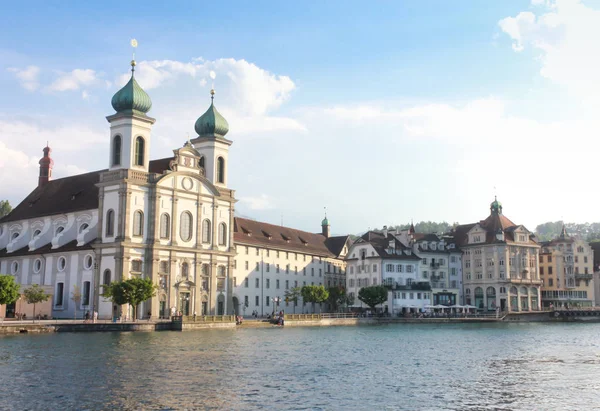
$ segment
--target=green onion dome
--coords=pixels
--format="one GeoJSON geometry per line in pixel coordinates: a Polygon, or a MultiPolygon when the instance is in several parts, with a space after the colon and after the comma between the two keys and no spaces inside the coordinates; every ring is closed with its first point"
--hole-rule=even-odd
{"type": "Polygon", "coordinates": [[[321,225],[324,226],[328,226],[329,224],[329,222],[326,216],[322,221],[321,225]]]}
{"type": "Polygon", "coordinates": [[[152,103],[149,96],[138,84],[134,77],[134,71],[135,61],[132,61],[132,75],[128,83],[113,96],[111,103],[117,113],[127,113],[136,112],[145,114],[152,108],[152,103]]]}
{"type": "MultiPolygon", "coordinates": [[[[198,118],[195,124],[195,130],[199,137],[223,137],[229,132],[229,126],[227,121],[217,110],[212,100],[211,105],[205,113],[198,118]]],[[[212,89],[211,93],[214,97],[214,92],[212,89]]],[[[211,100],[215,98],[212,96],[211,100]]]]}

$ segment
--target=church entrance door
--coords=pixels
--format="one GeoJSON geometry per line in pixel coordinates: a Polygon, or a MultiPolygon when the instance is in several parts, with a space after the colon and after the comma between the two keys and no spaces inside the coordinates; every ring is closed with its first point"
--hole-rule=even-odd
{"type": "Polygon", "coordinates": [[[189,316],[190,314],[190,293],[188,292],[181,292],[180,295],[180,310],[183,316],[189,316]]]}

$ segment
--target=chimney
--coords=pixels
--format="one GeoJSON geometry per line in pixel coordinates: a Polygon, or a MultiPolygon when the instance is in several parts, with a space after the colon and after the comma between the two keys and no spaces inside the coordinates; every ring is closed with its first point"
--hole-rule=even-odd
{"type": "Polygon", "coordinates": [[[43,158],[39,160],[40,169],[39,174],[38,187],[41,187],[45,185],[51,180],[52,174],[52,168],[54,163],[50,156],[52,149],[47,145],[43,150],[44,154],[43,158]]]}

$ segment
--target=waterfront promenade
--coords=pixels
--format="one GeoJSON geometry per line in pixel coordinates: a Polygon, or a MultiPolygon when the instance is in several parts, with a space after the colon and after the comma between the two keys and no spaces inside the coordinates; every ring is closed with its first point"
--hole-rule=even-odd
{"type": "MultiPolygon", "coordinates": [[[[139,331],[143,332],[160,331],[186,331],[206,329],[259,328],[277,327],[269,319],[261,318],[244,318],[241,324],[236,323],[236,316],[219,316],[175,317],[171,319],[163,319],[114,322],[110,320],[97,320],[93,322],[89,320],[45,320],[5,320],[0,322],[0,334],[70,332],[128,332],[139,331]]],[[[513,322],[600,322],[600,310],[593,308],[587,309],[553,310],[534,312],[487,314],[452,315],[431,317],[395,317],[377,316],[365,317],[350,313],[296,314],[285,314],[285,327],[344,326],[374,325],[385,324],[472,323],[513,322]]]]}

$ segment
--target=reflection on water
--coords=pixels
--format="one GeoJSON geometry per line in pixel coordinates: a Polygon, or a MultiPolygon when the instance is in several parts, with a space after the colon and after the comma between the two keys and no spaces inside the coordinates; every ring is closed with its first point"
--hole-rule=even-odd
{"type": "Polygon", "coordinates": [[[600,382],[600,324],[488,324],[410,325],[356,327],[214,330],[192,332],[76,334],[13,336],[0,338],[0,376],[4,395],[0,396],[0,409],[285,409],[492,410],[567,410],[598,409],[600,382]]]}

